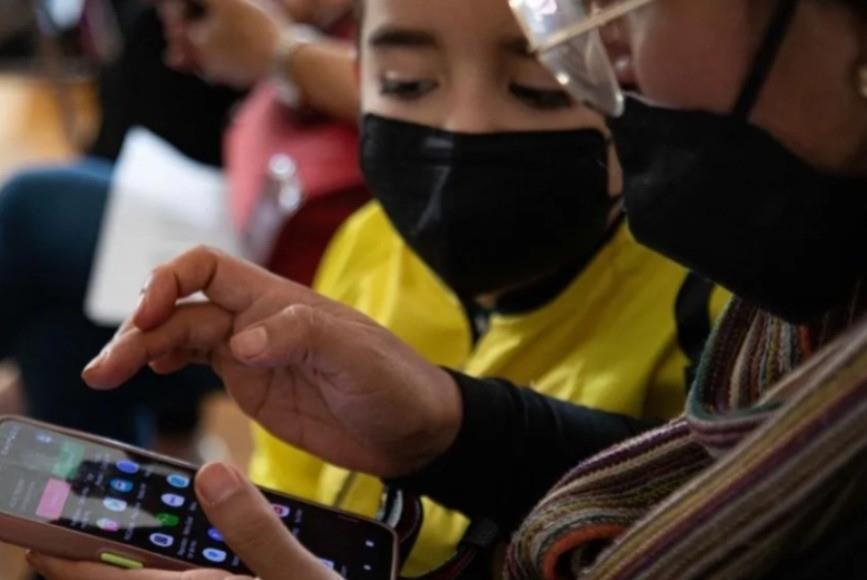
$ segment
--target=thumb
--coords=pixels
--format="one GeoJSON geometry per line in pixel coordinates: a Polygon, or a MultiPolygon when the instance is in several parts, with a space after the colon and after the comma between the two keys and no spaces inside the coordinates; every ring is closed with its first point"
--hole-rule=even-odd
{"type": "Polygon", "coordinates": [[[285,578],[287,570],[292,570],[296,577],[313,580],[334,580],[339,578],[321,564],[318,559],[304,548],[278,518],[261,492],[233,467],[222,463],[211,463],[201,468],[196,478],[196,491],[202,506],[211,523],[221,532],[226,542],[249,568],[263,580],[272,580],[285,578]]]}
{"type": "Polygon", "coordinates": [[[215,25],[213,19],[203,19],[188,25],[186,32],[185,39],[188,44],[193,50],[202,51],[206,49],[212,37],[215,25]]]}

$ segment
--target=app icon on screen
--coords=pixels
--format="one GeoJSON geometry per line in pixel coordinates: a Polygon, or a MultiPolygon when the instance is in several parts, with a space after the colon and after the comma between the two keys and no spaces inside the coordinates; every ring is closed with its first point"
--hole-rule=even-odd
{"type": "Polygon", "coordinates": [[[50,444],[53,440],[52,436],[47,433],[43,433],[41,432],[36,435],[36,438],[37,442],[45,444],[50,444]]]}
{"type": "Polygon", "coordinates": [[[115,512],[122,512],[126,510],[127,506],[127,502],[116,498],[107,497],[103,501],[103,505],[109,510],[115,512]]]}
{"type": "Polygon", "coordinates": [[[178,516],[170,513],[160,512],[155,515],[156,520],[164,527],[176,527],[180,521],[178,516]]]}
{"type": "Polygon", "coordinates": [[[227,557],[227,553],[225,551],[213,548],[205,548],[202,553],[205,558],[210,561],[216,563],[221,563],[225,561],[227,557]]]}
{"type": "Polygon", "coordinates": [[[208,530],[208,536],[213,540],[217,542],[223,542],[224,539],[221,533],[216,528],[212,527],[208,530]]]}
{"type": "Polygon", "coordinates": [[[290,508],[286,506],[278,504],[272,504],[272,507],[275,513],[281,518],[287,518],[290,514],[290,508]]]}
{"type": "Polygon", "coordinates": [[[180,489],[184,489],[190,486],[190,478],[185,475],[174,473],[176,474],[170,474],[167,478],[168,483],[173,487],[180,489]]]}
{"type": "Polygon", "coordinates": [[[158,533],[152,533],[150,536],[150,540],[154,545],[165,548],[168,548],[172,546],[174,542],[174,538],[166,534],[158,533]]]}
{"type": "Polygon", "coordinates": [[[118,522],[109,518],[100,518],[97,522],[97,527],[104,531],[111,532],[117,532],[120,526],[118,522]]]}
{"type": "Polygon", "coordinates": [[[111,481],[111,485],[112,489],[122,493],[127,493],[133,490],[133,484],[131,481],[119,478],[116,478],[111,481]]]}
{"type": "Polygon", "coordinates": [[[66,503],[72,491],[71,485],[67,481],[51,478],[46,483],[41,495],[36,511],[37,516],[49,520],[55,520],[61,517],[66,503]]]}
{"type": "Polygon", "coordinates": [[[140,466],[136,462],[126,459],[121,459],[116,464],[117,469],[123,473],[130,474],[130,475],[138,473],[140,466]]]}
{"type": "Polygon", "coordinates": [[[183,497],[179,495],[170,493],[164,493],[161,498],[163,503],[171,507],[179,507],[183,506],[185,501],[183,497]]]}

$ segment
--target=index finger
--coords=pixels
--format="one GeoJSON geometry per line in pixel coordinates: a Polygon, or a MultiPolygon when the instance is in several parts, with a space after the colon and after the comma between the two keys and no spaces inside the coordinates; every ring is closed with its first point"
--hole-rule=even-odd
{"type": "Polygon", "coordinates": [[[230,314],[212,304],[187,305],[177,309],[167,321],[152,331],[144,331],[134,328],[117,336],[85,369],[82,376],[87,384],[96,389],[113,389],[128,380],[147,364],[177,352],[198,352],[209,358],[232,333],[232,319],[230,314]]]}
{"type": "Polygon", "coordinates": [[[163,323],[171,316],[178,300],[203,292],[211,302],[232,313],[240,313],[249,308],[254,301],[257,293],[270,284],[285,282],[283,280],[252,264],[229,256],[213,248],[199,247],[183,254],[170,262],[155,269],[152,273],[142,292],[142,297],[133,319],[135,326],[144,331],[152,330],[163,323]]]}

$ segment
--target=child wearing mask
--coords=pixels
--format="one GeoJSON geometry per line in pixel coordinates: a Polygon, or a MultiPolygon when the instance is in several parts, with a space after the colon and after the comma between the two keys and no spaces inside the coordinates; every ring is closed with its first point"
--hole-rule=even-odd
{"type": "MultiPolygon", "coordinates": [[[[369,0],[363,7],[360,44],[360,71],[363,106],[361,159],[364,176],[376,200],[351,218],[329,247],[314,284],[316,291],[358,309],[392,331],[431,362],[479,376],[501,376],[563,400],[636,417],[669,418],[683,410],[690,356],[696,357],[726,296],[678,267],[636,244],[623,220],[619,171],[601,115],[575,103],[532,56],[508,7],[499,0],[477,0],[470,5],[458,0],[369,0]]],[[[368,515],[375,514],[383,488],[377,480],[332,467],[256,429],[257,448],[251,470],[257,483],[368,515]]],[[[430,569],[450,556],[468,524],[464,518],[426,501],[425,524],[406,571],[412,575],[430,569]]]]}

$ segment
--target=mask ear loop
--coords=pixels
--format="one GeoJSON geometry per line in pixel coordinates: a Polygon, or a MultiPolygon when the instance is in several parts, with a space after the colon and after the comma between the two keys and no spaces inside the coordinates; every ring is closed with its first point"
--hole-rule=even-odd
{"type": "Polygon", "coordinates": [[[861,97],[867,100],[867,63],[866,63],[859,66],[856,75],[856,89],[861,97]]]}
{"type": "Polygon", "coordinates": [[[753,62],[753,66],[734,107],[733,114],[737,118],[747,121],[767,80],[793,19],[799,0],[780,0],[770,23],[762,44],[753,62]]]}
{"type": "MultiPolygon", "coordinates": [[[[858,94],[867,101],[867,48],[862,48],[862,54],[858,63],[856,66],[855,79],[855,87],[858,94]]],[[[867,25],[862,25],[861,30],[861,38],[867,38],[867,25]]],[[[865,18],[867,18],[867,10],[863,13],[865,18]]]]}

